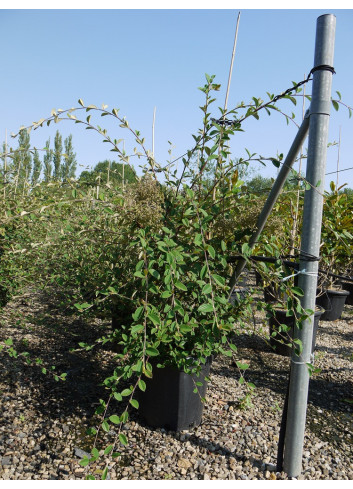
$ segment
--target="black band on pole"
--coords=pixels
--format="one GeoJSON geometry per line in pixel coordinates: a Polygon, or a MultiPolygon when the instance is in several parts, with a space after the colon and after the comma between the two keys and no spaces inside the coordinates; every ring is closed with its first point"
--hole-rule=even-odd
{"type": "Polygon", "coordinates": [[[309,76],[315,72],[317,71],[324,70],[329,71],[333,74],[337,74],[336,73],[333,67],[329,65],[325,65],[319,65],[311,69],[309,76]]]}

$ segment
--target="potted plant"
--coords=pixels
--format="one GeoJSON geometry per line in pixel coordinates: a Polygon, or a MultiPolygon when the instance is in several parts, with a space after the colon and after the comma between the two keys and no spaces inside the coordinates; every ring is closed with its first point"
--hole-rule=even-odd
{"type": "MultiPolygon", "coordinates": [[[[118,425],[118,441],[124,445],[128,442],[122,427],[129,418],[128,407],[139,409],[148,422],[178,429],[199,424],[201,417],[203,400],[212,357],[218,354],[232,356],[237,350],[233,341],[252,313],[248,305],[251,295],[239,296],[233,305],[227,279],[230,275],[227,255],[242,253],[246,258],[250,251],[247,243],[248,229],[240,224],[239,209],[248,209],[249,198],[243,190],[238,170],[239,160],[230,160],[228,142],[231,135],[241,129],[241,124],[247,117],[259,118],[259,110],[274,110],[273,95],[267,103],[256,98],[247,106],[243,104],[226,114],[234,116],[234,122],[223,124],[226,111],[221,111],[221,120],[210,121],[211,92],[220,88],[207,74],[203,91],[206,97],[203,112],[203,126],[195,138],[195,147],[185,155],[181,177],[169,164],[162,168],[146,148],[139,132],[131,129],[126,119],[119,116],[116,108],[109,112],[106,107],[86,106],[80,98],[80,108],[52,112],[52,116],[33,124],[33,128],[68,118],[98,132],[128,164],[128,157],[119,147],[119,141],[110,139],[105,130],[91,123],[91,114],[80,119],[78,110],[112,116],[122,129],[130,131],[140,149],[134,155],[146,158],[143,175],[138,182],[121,189],[109,202],[105,200],[101,182],[94,197],[90,196],[81,189],[72,189],[75,206],[87,214],[87,209],[94,209],[88,218],[78,213],[74,227],[60,233],[53,225],[49,233],[52,241],[59,240],[60,246],[52,248],[52,256],[43,266],[54,265],[52,276],[60,276],[60,263],[67,263],[64,276],[75,290],[75,308],[86,312],[97,306],[115,311],[119,308],[120,318],[114,317],[114,332],[96,343],[106,343],[112,340],[117,344],[116,364],[111,376],[103,381],[110,393],[108,404],[101,400],[95,414],[103,415],[99,428],[109,433],[112,425],[118,425]],[[157,393],[168,389],[174,394],[174,423],[156,412],[157,408],[171,410],[157,393]],[[96,282],[86,302],[78,300],[80,293],[89,290],[92,276],[96,282]],[[113,399],[124,402],[112,415],[108,415],[108,405],[113,399]],[[189,411],[187,416],[178,417],[184,411],[189,411]],[[63,258],[62,262],[54,260],[59,255],[63,258]],[[165,178],[157,179],[161,172],[165,178]],[[181,393],[184,384],[187,390],[181,393]]],[[[242,163],[262,159],[249,153],[242,163]]],[[[92,458],[81,461],[84,466],[97,457],[95,448],[92,458]]],[[[68,206],[68,213],[73,221],[73,207],[68,206]]],[[[80,347],[89,349],[95,346],[80,343],[80,347]]],[[[114,448],[111,444],[104,453],[108,454],[114,448]]],[[[248,367],[237,362],[240,370],[248,367]]],[[[90,433],[97,434],[95,427],[90,433]]]]}
{"type": "MultiPolygon", "coordinates": [[[[323,210],[323,216],[321,237],[322,241],[320,251],[322,268],[331,273],[338,276],[344,276],[352,261],[352,250],[351,241],[353,238],[353,227],[351,206],[349,200],[348,195],[342,191],[343,186],[336,188],[334,182],[330,182],[330,188],[331,192],[325,192],[325,200],[323,210]]],[[[322,320],[333,321],[340,318],[347,298],[349,295],[349,291],[342,289],[341,280],[328,274],[323,276],[318,292],[317,304],[325,308],[325,312],[322,316],[322,320]]]]}

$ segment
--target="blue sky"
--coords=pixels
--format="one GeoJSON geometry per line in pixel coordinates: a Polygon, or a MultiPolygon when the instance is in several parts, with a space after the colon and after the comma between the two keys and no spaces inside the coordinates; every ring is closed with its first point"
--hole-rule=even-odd
{"type": "MultiPolygon", "coordinates": [[[[199,108],[203,103],[203,94],[197,89],[205,82],[204,73],[216,75],[216,82],[223,84],[215,102],[213,115],[218,117],[217,107],[224,104],[237,15],[241,12],[237,47],[228,104],[229,109],[241,101],[248,102],[254,96],[266,99],[266,92],[278,94],[305,77],[313,66],[316,20],[321,14],[332,13],[337,17],[333,87],[333,96],[338,89],[345,103],[353,107],[352,79],[353,10],[315,9],[277,10],[246,9],[234,2],[232,8],[147,10],[140,8],[129,10],[107,9],[97,10],[67,9],[64,1],[64,9],[0,10],[0,55],[2,70],[0,81],[0,141],[4,141],[7,128],[9,145],[17,146],[9,133],[50,114],[51,109],[75,107],[80,97],[85,103],[119,108],[134,129],[139,129],[146,140],[146,145],[151,149],[153,111],[156,106],[155,137],[156,160],[163,164],[168,158],[169,140],[173,143],[173,157],[177,158],[193,145],[192,134],[196,134],[202,122],[202,114],[199,108]]],[[[288,125],[280,115],[264,116],[258,121],[248,121],[243,127],[245,133],[236,133],[231,142],[232,155],[236,157],[245,156],[244,148],[264,156],[275,156],[277,152],[286,154],[297,131],[293,124],[288,125]]],[[[72,133],[80,171],[114,155],[98,136],[69,121],[30,133],[32,145],[41,148],[49,136],[53,139],[57,128],[64,137],[72,133]]],[[[349,119],[347,110],[342,107],[338,112],[331,110],[329,141],[338,141],[341,130],[339,169],[353,167],[353,117],[349,119]]],[[[126,138],[125,147],[128,152],[136,145],[126,132],[103,117],[98,122],[114,139],[126,138]]],[[[338,146],[328,149],[327,172],[335,171],[337,166],[338,146]]],[[[340,173],[339,182],[353,187],[353,170],[340,173]]],[[[296,108],[287,102],[282,105],[284,111],[295,111],[300,124],[302,105],[299,99],[296,108]]],[[[276,168],[269,166],[260,170],[263,176],[275,176],[276,168]]],[[[336,179],[336,175],[327,175],[327,181],[336,179]]],[[[305,90],[310,94],[310,82],[305,90]]]]}

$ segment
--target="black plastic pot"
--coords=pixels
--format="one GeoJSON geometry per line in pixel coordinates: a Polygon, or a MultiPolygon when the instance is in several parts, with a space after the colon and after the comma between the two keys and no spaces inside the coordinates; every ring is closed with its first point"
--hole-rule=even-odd
{"type": "Polygon", "coordinates": [[[324,314],[322,315],[321,319],[327,321],[332,321],[336,320],[340,318],[342,314],[346,300],[349,295],[349,291],[344,290],[326,289],[323,294],[316,298],[316,304],[322,306],[325,310],[324,314]]]}
{"type": "MultiPolygon", "coordinates": [[[[285,343],[289,343],[293,340],[294,316],[286,316],[286,311],[282,309],[275,309],[274,314],[270,319],[269,323],[270,335],[270,343],[272,347],[274,347],[276,353],[285,356],[290,356],[292,351],[292,347],[280,342],[279,339],[283,340],[285,343]],[[279,324],[284,324],[290,328],[287,332],[278,332],[278,328],[279,324]],[[272,334],[277,331],[276,337],[272,337],[272,334]]],[[[317,332],[320,318],[322,318],[324,311],[323,307],[319,307],[319,308],[314,314],[313,334],[312,341],[312,347],[311,352],[313,353],[315,349],[317,332]]]]}
{"type": "Polygon", "coordinates": [[[346,297],[346,299],[345,304],[352,305],[353,305],[353,282],[342,282],[341,285],[342,285],[342,289],[347,291],[349,292],[349,296],[346,297]]]}
{"type": "Polygon", "coordinates": [[[0,307],[4,307],[9,301],[10,300],[10,296],[7,288],[0,284],[0,307]]]}
{"type": "Polygon", "coordinates": [[[146,379],[146,392],[139,391],[138,397],[139,405],[139,414],[148,426],[156,428],[164,428],[173,431],[178,431],[187,429],[200,425],[203,411],[203,404],[200,398],[205,396],[207,387],[207,383],[204,378],[209,375],[211,362],[211,357],[203,367],[199,376],[186,374],[183,370],[179,370],[175,368],[167,367],[160,369],[154,366],[153,371],[153,379],[146,379]],[[195,386],[195,382],[202,382],[202,386],[197,386],[198,393],[194,393],[195,386]]]}

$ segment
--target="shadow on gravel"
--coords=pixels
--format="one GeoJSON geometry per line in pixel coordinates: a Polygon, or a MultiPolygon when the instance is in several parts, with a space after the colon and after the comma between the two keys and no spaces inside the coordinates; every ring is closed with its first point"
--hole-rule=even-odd
{"type": "MultiPolygon", "coordinates": [[[[349,332],[341,332],[334,328],[334,323],[332,328],[325,328],[325,334],[329,336],[333,336],[337,338],[339,338],[343,341],[351,342],[353,341],[353,321],[351,326],[352,330],[349,332]]],[[[330,353],[339,353],[341,349],[339,348],[325,348],[325,352],[326,351],[330,353]]],[[[320,347],[317,347],[318,350],[320,350],[320,347]]]]}
{"type": "MultiPolygon", "coordinates": [[[[50,417],[59,418],[76,414],[92,416],[100,399],[107,399],[108,391],[101,385],[104,379],[112,374],[114,362],[114,354],[108,351],[104,351],[102,345],[90,351],[71,352],[70,349],[77,349],[79,341],[92,344],[94,340],[107,333],[107,322],[103,323],[103,327],[99,326],[92,321],[63,314],[60,308],[60,300],[56,296],[40,293],[40,311],[22,301],[18,304],[8,304],[8,308],[17,309],[12,316],[21,318],[16,324],[11,323],[11,327],[6,329],[6,338],[13,337],[14,349],[19,353],[27,351],[33,365],[27,365],[23,357],[12,358],[2,352],[0,356],[0,368],[7,383],[14,388],[31,387],[32,402],[35,409],[50,417]],[[67,373],[67,381],[55,381],[53,373],[67,373]],[[41,359],[42,364],[38,365],[33,362],[37,358],[41,359]],[[46,368],[49,373],[43,374],[41,368],[46,368]],[[51,366],[55,366],[55,370],[51,370],[51,366]]],[[[2,331],[1,337],[5,336],[2,331]]]]}
{"type": "MultiPolygon", "coordinates": [[[[289,374],[290,362],[289,358],[275,354],[270,346],[261,338],[255,335],[251,337],[245,337],[248,335],[239,336],[239,342],[235,342],[238,347],[238,354],[243,362],[249,361],[250,366],[245,375],[246,380],[255,384],[257,389],[265,388],[284,397],[286,393],[289,379],[289,374]]],[[[349,411],[349,404],[341,400],[353,397],[353,383],[348,381],[344,382],[340,381],[340,371],[347,371],[349,367],[345,368],[341,367],[331,371],[322,370],[320,374],[320,378],[315,377],[310,379],[308,402],[317,407],[328,410],[332,412],[340,412],[344,413],[349,411]]],[[[237,379],[240,378],[234,363],[229,366],[212,364],[211,373],[231,378],[237,379]]],[[[321,349],[317,347],[315,351],[319,353],[321,349]]],[[[323,351],[331,352],[331,350],[324,348],[323,351]]],[[[337,353],[343,353],[341,348],[337,353]]]]}

